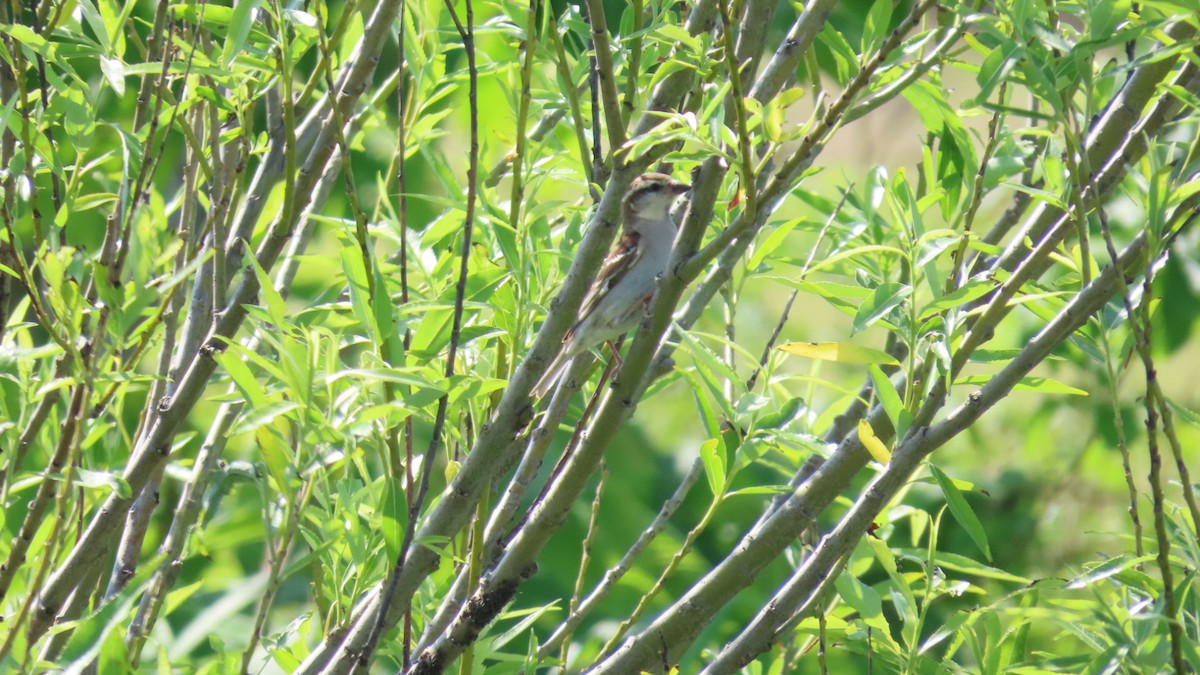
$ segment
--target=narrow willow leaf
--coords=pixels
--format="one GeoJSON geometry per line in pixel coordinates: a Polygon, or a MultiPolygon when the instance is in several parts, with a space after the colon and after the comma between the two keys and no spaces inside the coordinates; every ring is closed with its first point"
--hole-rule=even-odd
{"type": "Polygon", "coordinates": [[[930,463],[929,467],[932,474],[946,498],[949,509],[954,518],[964,529],[989,562],[992,558],[985,531],[982,524],[965,498],[963,494],[949,477],[934,465],[930,463]]]}
{"type": "Polygon", "coordinates": [[[261,453],[268,470],[276,485],[276,489],[283,491],[288,488],[287,467],[290,462],[290,454],[274,428],[269,426],[261,426],[254,433],[261,453]]]}
{"type": "Polygon", "coordinates": [[[105,487],[109,488],[122,499],[128,499],[132,497],[132,491],[130,486],[121,476],[114,473],[88,470],[78,467],[75,471],[75,483],[84,487],[105,487]]]}
{"type": "Polygon", "coordinates": [[[243,359],[242,355],[231,349],[214,352],[214,358],[230,376],[238,389],[253,408],[261,408],[266,406],[268,402],[266,392],[258,382],[243,359]]]}
{"type": "Polygon", "coordinates": [[[399,556],[403,538],[407,525],[407,506],[403,487],[397,477],[388,477],[385,483],[380,508],[381,521],[380,530],[383,537],[388,557],[389,566],[394,566],[399,556]]]}
{"type": "MultiPolygon", "coordinates": [[[[1013,387],[1013,391],[1022,391],[1085,396],[1089,396],[1088,392],[1048,378],[1041,377],[1025,376],[1013,387]]],[[[992,375],[972,375],[961,377],[955,381],[955,385],[967,385],[982,386],[992,379],[992,375]]]]}
{"type": "Polygon", "coordinates": [[[125,73],[123,63],[118,59],[106,57],[100,57],[101,70],[113,91],[119,97],[124,96],[125,90],[125,73]]]}
{"type": "Polygon", "coordinates": [[[892,15],[893,4],[892,0],[876,0],[868,12],[863,30],[861,48],[864,53],[868,52],[874,45],[877,39],[879,39],[889,31],[892,15]]]}
{"type": "Polygon", "coordinates": [[[906,645],[911,647],[917,644],[917,629],[919,625],[919,614],[920,608],[912,588],[905,575],[899,571],[896,558],[887,542],[876,537],[868,536],[866,540],[875,557],[892,581],[891,594],[893,605],[902,618],[903,626],[901,633],[906,645]]]}
{"type": "Polygon", "coordinates": [[[889,377],[875,364],[870,364],[869,368],[876,395],[896,430],[896,438],[902,438],[911,424],[911,414],[905,408],[899,394],[889,377]]]}
{"type": "Polygon", "coordinates": [[[228,68],[236,56],[240,53],[251,30],[254,12],[261,3],[261,0],[243,0],[234,7],[229,23],[228,32],[221,54],[221,66],[228,68]]]}
{"type": "Polygon", "coordinates": [[[754,251],[747,265],[748,270],[756,270],[771,254],[775,252],[797,225],[805,221],[801,219],[796,219],[781,224],[767,235],[754,251]]]}
{"type": "Polygon", "coordinates": [[[786,353],[819,360],[846,363],[892,365],[901,365],[895,358],[883,351],[844,342],[824,342],[820,343],[806,342],[792,342],[781,345],[778,349],[786,353]]]}
{"type": "Polygon", "coordinates": [[[884,631],[888,631],[888,624],[882,613],[882,601],[879,595],[875,590],[861,582],[848,571],[843,571],[835,581],[835,586],[841,598],[852,608],[857,611],[861,618],[867,625],[884,631]]]}
{"type": "Polygon", "coordinates": [[[279,292],[275,289],[274,284],[267,273],[260,265],[253,254],[250,245],[245,245],[244,250],[244,262],[253,269],[259,284],[259,294],[264,303],[272,322],[277,328],[285,329],[291,324],[286,318],[286,304],[279,292]]]}
{"type": "Polygon", "coordinates": [[[875,289],[871,297],[860,306],[852,324],[851,333],[852,335],[865,329],[900,305],[911,294],[913,289],[910,285],[893,282],[889,282],[881,285],[875,289]]]}
{"type": "Polygon", "coordinates": [[[351,305],[354,315],[367,331],[372,335],[373,329],[371,321],[369,285],[360,252],[355,246],[347,245],[340,250],[340,258],[343,272],[346,277],[351,305]]]}
{"type": "Polygon", "coordinates": [[[260,427],[273,421],[280,416],[302,407],[299,401],[290,400],[274,401],[262,407],[255,407],[243,414],[231,432],[230,435],[255,431],[260,427]]]}
{"type": "Polygon", "coordinates": [[[876,436],[874,431],[869,422],[864,419],[860,419],[858,423],[858,436],[864,447],[873,458],[880,463],[886,465],[890,460],[891,455],[885,444],[876,436]]]}
{"type": "Polygon", "coordinates": [[[986,294],[997,286],[994,282],[983,280],[973,280],[967,282],[961,287],[926,306],[921,312],[920,319],[925,320],[946,310],[966,304],[986,294]]]}
{"type": "Polygon", "coordinates": [[[714,496],[719,496],[723,493],[726,477],[725,463],[721,446],[721,441],[717,438],[710,438],[702,443],[700,447],[700,456],[705,469],[706,476],[710,489],[714,496]]]}

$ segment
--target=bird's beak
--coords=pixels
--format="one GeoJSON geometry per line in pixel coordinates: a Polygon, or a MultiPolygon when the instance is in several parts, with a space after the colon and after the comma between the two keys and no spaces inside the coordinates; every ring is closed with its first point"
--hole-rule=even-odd
{"type": "Polygon", "coordinates": [[[692,186],[688,184],[680,182],[676,182],[672,187],[673,192],[678,195],[683,195],[691,190],[692,186]]]}

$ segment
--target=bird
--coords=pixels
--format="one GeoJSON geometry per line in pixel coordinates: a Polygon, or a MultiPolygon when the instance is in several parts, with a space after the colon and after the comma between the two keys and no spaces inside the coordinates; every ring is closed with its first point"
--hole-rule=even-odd
{"type": "MultiPolygon", "coordinates": [[[[669,210],[677,199],[692,187],[665,174],[651,172],[639,176],[632,181],[622,201],[623,233],[603,263],[581,306],[576,323],[567,331],[561,348],[533,390],[535,396],[544,397],[553,387],[574,357],[606,341],[612,348],[612,340],[625,334],[635,326],[653,298],[657,280],[665,270],[670,257],[677,229],[669,210]]],[[[614,358],[621,362],[613,347],[614,358]]]]}

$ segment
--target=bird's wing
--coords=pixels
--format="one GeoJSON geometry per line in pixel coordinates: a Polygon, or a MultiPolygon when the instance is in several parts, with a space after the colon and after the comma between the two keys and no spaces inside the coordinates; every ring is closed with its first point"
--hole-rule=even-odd
{"type": "Polygon", "coordinates": [[[578,327],[597,309],[613,287],[615,287],[641,257],[644,253],[644,248],[640,246],[641,235],[637,232],[625,232],[610,252],[597,275],[596,279],[583,302],[577,323],[567,332],[563,339],[564,343],[569,342],[573,337],[578,327]]]}

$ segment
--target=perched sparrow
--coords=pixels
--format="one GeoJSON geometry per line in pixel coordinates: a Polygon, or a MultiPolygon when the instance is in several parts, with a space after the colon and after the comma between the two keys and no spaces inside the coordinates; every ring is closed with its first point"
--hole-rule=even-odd
{"type": "Polygon", "coordinates": [[[562,348],[534,389],[534,395],[542,397],[550,390],[573,357],[599,344],[611,341],[634,327],[652,299],[657,279],[666,269],[676,233],[676,226],[670,214],[670,208],[677,198],[689,190],[690,186],[661,173],[646,173],[633,180],[622,202],[623,234],[602,265],[582,304],[578,321],[565,335],[562,348]]]}

